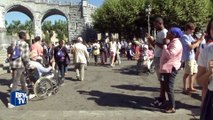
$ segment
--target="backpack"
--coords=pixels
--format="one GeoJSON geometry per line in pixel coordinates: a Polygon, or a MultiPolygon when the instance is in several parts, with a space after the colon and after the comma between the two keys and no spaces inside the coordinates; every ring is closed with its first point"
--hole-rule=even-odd
{"type": "Polygon", "coordinates": [[[18,47],[18,42],[16,42],[16,46],[15,47],[12,51],[11,57],[13,61],[14,60],[15,60],[21,56],[21,52],[19,46],[18,47]]]}

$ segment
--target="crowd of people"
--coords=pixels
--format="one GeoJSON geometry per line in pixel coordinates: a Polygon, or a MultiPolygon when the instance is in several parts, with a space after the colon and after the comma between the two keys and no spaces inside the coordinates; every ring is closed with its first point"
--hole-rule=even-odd
{"type": "Polygon", "coordinates": [[[83,42],[82,37],[78,37],[73,44],[66,46],[64,40],[60,40],[58,45],[51,44],[47,45],[39,36],[35,37],[33,43],[30,47],[26,41],[26,35],[23,31],[19,33],[19,40],[13,42],[8,49],[8,57],[12,71],[12,86],[11,91],[16,90],[20,80],[22,90],[26,91],[28,93],[24,74],[25,68],[29,68],[33,66],[37,68],[40,75],[53,69],[57,69],[60,74],[60,85],[63,85],[68,66],[70,63],[70,52],[73,56],[73,62],[76,73],[76,80],[84,81],[85,77],[84,77],[86,66],[90,61],[90,56],[94,56],[95,65],[104,65],[108,64],[108,58],[110,58],[109,64],[112,68],[117,64],[121,64],[121,56],[126,56],[127,60],[135,60],[142,61],[142,64],[150,68],[151,60],[153,60],[156,74],[160,84],[160,95],[150,104],[154,107],[159,107],[165,104],[167,96],[168,96],[168,105],[164,112],[169,113],[176,113],[175,104],[174,89],[175,79],[179,69],[184,65],[183,86],[183,94],[189,95],[193,92],[198,91],[194,88],[195,80],[197,80],[199,85],[202,86],[202,102],[201,106],[202,110],[201,116],[201,120],[208,120],[213,119],[212,105],[213,103],[213,81],[212,83],[213,57],[212,53],[213,49],[212,45],[213,39],[213,18],[209,21],[206,32],[197,38],[193,36],[196,26],[192,23],[186,23],[184,31],[177,27],[172,27],[167,30],[164,26],[164,22],[161,17],[157,17],[154,22],[154,26],[157,31],[156,38],[149,35],[147,36],[147,40],[134,40],[130,42],[123,40],[119,40],[111,37],[109,42],[107,39],[98,40],[94,40],[92,44],[83,42]]]}
{"type": "Polygon", "coordinates": [[[181,67],[181,65],[184,65],[183,86],[183,94],[189,95],[194,92],[198,90],[194,88],[195,80],[197,80],[199,85],[202,87],[202,102],[201,106],[202,110],[201,115],[201,120],[208,120],[213,119],[212,104],[213,104],[212,89],[213,86],[212,77],[213,64],[212,59],[212,49],[213,27],[213,18],[209,21],[206,32],[198,37],[194,37],[193,34],[196,28],[195,24],[189,22],[185,26],[184,31],[177,27],[172,27],[168,30],[164,27],[164,23],[162,18],[159,17],[154,20],[154,25],[157,30],[156,40],[152,36],[148,36],[148,42],[150,46],[154,46],[154,64],[157,77],[160,83],[160,96],[156,98],[151,104],[154,107],[159,107],[164,105],[166,100],[166,93],[168,97],[168,105],[164,112],[169,113],[176,113],[175,106],[174,87],[176,75],[177,75],[178,71],[181,67]]]}

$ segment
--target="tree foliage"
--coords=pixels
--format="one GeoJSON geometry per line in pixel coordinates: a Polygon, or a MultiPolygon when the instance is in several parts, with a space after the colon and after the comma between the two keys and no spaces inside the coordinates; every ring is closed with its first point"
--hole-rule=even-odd
{"type": "Polygon", "coordinates": [[[165,25],[168,27],[175,26],[173,25],[182,27],[188,22],[193,22],[199,27],[205,26],[212,14],[213,16],[212,8],[212,4],[210,0],[106,0],[101,7],[97,9],[93,15],[94,23],[94,28],[99,32],[119,33],[124,36],[125,35],[130,36],[138,34],[143,34],[140,32],[145,32],[147,29],[147,14],[146,9],[148,5],[151,5],[152,10],[151,13],[151,23],[155,17],[159,16],[163,17],[165,21],[165,25]]]}
{"type": "Polygon", "coordinates": [[[191,22],[195,23],[198,27],[202,27],[205,26],[210,17],[211,13],[209,5],[210,1],[209,0],[205,0],[199,1],[201,0],[153,0],[152,5],[153,3],[153,9],[152,13],[153,17],[157,15],[161,16],[165,19],[165,23],[166,23],[168,27],[176,25],[177,26],[183,27],[187,22],[191,22]]]}
{"type": "Polygon", "coordinates": [[[42,30],[45,36],[44,40],[48,43],[50,43],[52,37],[54,33],[53,34],[53,29],[52,22],[50,21],[45,21],[42,26],[42,30]]]}
{"type": "Polygon", "coordinates": [[[68,37],[68,25],[67,21],[58,20],[60,21],[55,21],[55,22],[53,25],[51,21],[45,21],[42,26],[42,30],[45,36],[44,40],[45,38],[46,42],[50,43],[48,42],[50,42],[52,37],[54,33],[54,30],[57,35],[57,38],[60,40],[66,40],[68,37]]]}
{"type": "MultiPolygon", "coordinates": [[[[51,21],[45,21],[42,25],[42,30],[44,34],[44,40],[49,43],[51,41],[51,37],[53,36],[54,33],[53,32],[54,30],[57,35],[57,38],[60,40],[64,40],[68,39],[68,25],[67,21],[57,20],[59,21],[55,21],[53,25],[51,21]]],[[[34,34],[34,30],[33,23],[32,21],[25,21],[25,23],[21,23],[21,21],[17,20],[13,20],[9,25],[7,21],[5,21],[7,32],[8,35],[17,35],[18,33],[18,32],[22,31],[22,30],[27,32],[30,38],[31,39],[34,34]]]]}

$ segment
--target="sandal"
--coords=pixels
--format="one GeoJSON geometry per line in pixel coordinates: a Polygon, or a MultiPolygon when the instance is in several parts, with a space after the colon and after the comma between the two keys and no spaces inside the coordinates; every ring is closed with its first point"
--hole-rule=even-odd
{"type": "Polygon", "coordinates": [[[198,90],[196,89],[188,89],[189,92],[196,92],[198,90]]]}
{"type": "Polygon", "coordinates": [[[188,90],[183,90],[182,93],[186,95],[191,95],[190,91],[188,90]]]}

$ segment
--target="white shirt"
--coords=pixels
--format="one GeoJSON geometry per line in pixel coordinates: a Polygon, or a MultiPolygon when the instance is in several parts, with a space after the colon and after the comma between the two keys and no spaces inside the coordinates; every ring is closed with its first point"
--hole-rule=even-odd
{"type": "MultiPolygon", "coordinates": [[[[208,61],[213,60],[213,43],[211,43],[201,51],[198,58],[198,65],[207,68],[205,69],[209,69],[208,66],[208,61]]],[[[208,87],[209,90],[212,91],[213,91],[213,80],[210,80],[208,87]]]]}
{"type": "MultiPolygon", "coordinates": [[[[168,31],[168,30],[164,28],[164,29],[158,32],[157,33],[156,38],[156,42],[162,44],[163,44],[164,37],[165,39],[168,31]]],[[[161,57],[162,51],[162,49],[156,45],[155,44],[154,56],[157,57],[161,57]]]]}
{"type": "Polygon", "coordinates": [[[84,44],[80,43],[77,43],[73,45],[74,57],[74,62],[77,63],[82,63],[87,64],[87,60],[89,59],[89,54],[87,50],[87,48],[84,44]]]}
{"type": "Polygon", "coordinates": [[[117,45],[116,41],[111,42],[113,41],[109,42],[110,46],[110,51],[114,52],[115,53],[117,49],[117,45]]]}

